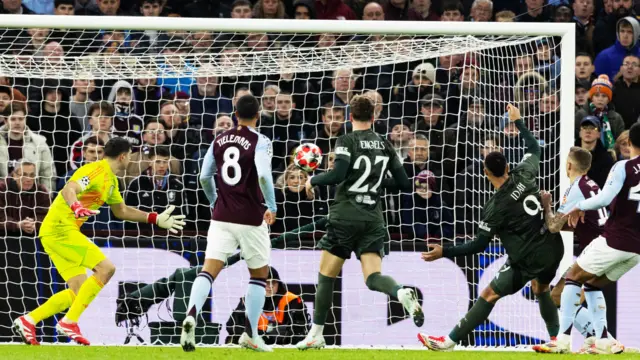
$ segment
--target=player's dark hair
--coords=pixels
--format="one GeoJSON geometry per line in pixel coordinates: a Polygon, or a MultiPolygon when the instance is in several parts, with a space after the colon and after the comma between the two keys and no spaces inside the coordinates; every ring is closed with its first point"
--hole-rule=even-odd
{"type": "Polygon", "coordinates": [[[96,136],[92,136],[88,138],[83,142],[83,149],[90,145],[90,144],[100,146],[105,146],[105,142],[100,138],[99,138],[96,136]]]}
{"type": "Polygon", "coordinates": [[[114,137],[107,142],[104,149],[104,156],[110,158],[116,158],[121,155],[130,151],[131,151],[131,145],[129,141],[123,138],[119,137],[114,137]]]}
{"type": "Polygon", "coordinates": [[[236,107],[236,115],[240,121],[250,121],[257,118],[260,110],[260,104],[256,97],[250,94],[248,94],[241,97],[237,100],[236,107]]]}
{"type": "Polygon", "coordinates": [[[507,161],[505,157],[502,153],[498,152],[492,152],[487,155],[484,162],[485,168],[491,172],[494,176],[499,177],[503,176],[505,174],[507,166],[507,161]]]}
{"type": "Polygon", "coordinates": [[[587,150],[577,146],[573,146],[570,150],[569,156],[572,162],[578,169],[578,171],[585,173],[590,169],[592,161],[592,157],[591,152],[587,150]]]}
{"type": "Polygon", "coordinates": [[[365,122],[372,121],[375,115],[375,107],[372,101],[368,98],[364,96],[355,96],[350,103],[350,108],[353,121],[358,121],[365,122]]]}
{"type": "Polygon", "coordinates": [[[629,130],[629,143],[634,147],[637,149],[640,149],[640,123],[636,122],[637,123],[633,124],[629,130]]]}
{"type": "Polygon", "coordinates": [[[170,151],[168,147],[160,145],[156,146],[149,149],[149,158],[152,159],[158,156],[170,158],[170,151]]]}
{"type": "Polygon", "coordinates": [[[98,114],[95,116],[102,116],[113,117],[115,114],[115,110],[113,106],[109,102],[105,101],[99,101],[101,102],[94,103],[91,105],[88,111],[88,115],[93,117],[95,112],[98,111],[98,114]]]}

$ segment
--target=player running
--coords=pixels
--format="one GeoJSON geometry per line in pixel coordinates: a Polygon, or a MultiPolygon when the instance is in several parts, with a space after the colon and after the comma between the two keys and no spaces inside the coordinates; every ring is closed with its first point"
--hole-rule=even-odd
{"type": "Polygon", "coordinates": [[[277,210],[271,168],[272,146],[269,139],[255,130],[260,108],[258,100],[253,95],[246,95],[238,99],[236,115],[238,119],[238,126],[218,135],[205,155],[200,181],[213,209],[212,221],[208,233],[204,267],[194,281],[191,291],[187,316],[184,321],[180,341],[183,351],[195,351],[196,318],[209,294],[214,280],[223,268],[226,260],[239,247],[251,274],[246,296],[246,317],[249,322],[239,340],[242,347],[261,352],[273,351],[258,334],[258,322],[264,306],[266,280],[268,275],[271,246],[267,224],[273,224],[277,210]],[[218,174],[219,197],[216,194],[216,187],[213,177],[218,174]],[[267,205],[266,212],[263,203],[267,205]]]}
{"type": "Polygon", "coordinates": [[[566,276],[566,283],[561,297],[560,334],[557,339],[555,352],[569,352],[571,345],[571,330],[574,316],[579,307],[579,294],[581,285],[594,291],[585,291],[587,306],[592,315],[597,339],[591,348],[590,353],[607,354],[624,352],[624,346],[615,340],[609,339],[606,321],[606,304],[600,290],[605,286],[616,281],[640,262],[640,198],[640,124],[636,123],[630,128],[629,139],[631,154],[630,159],[617,162],[611,170],[607,181],[602,191],[594,197],[581,201],[566,216],[571,226],[576,227],[579,221],[585,222],[586,211],[599,209],[610,205],[611,213],[602,235],[597,238],[584,250],[566,276]]]}
{"type": "Polygon", "coordinates": [[[499,236],[508,256],[507,262],[496,275],[488,287],[483,290],[475,304],[454,328],[448,336],[437,337],[418,334],[418,339],[431,350],[442,351],[451,351],[458,342],[467,337],[470,332],[487,319],[497,301],[502,297],[516,293],[530,281],[532,289],[538,300],[541,315],[551,338],[557,336],[559,326],[557,309],[550,296],[549,285],[555,276],[564,252],[564,248],[560,235],[548,232],[541,213],[540,192],[537,182],[540,158],[540,147],[538,142],[522,121],[519,109],[509,104],[507,108],[509,119],[514,122],[525,142],[526,152],[521,163],[511,172],[503,154],[498,152],[488,154],[484,162],[486,176],[497,190],[484,206],[482,220],[475,240],[458,246],[449,246],[429,245],[431,251],[421,254],[424,261],[433,261],[443,257],[451,258],[473,254],[483,251],[494,236],[499,236]]]}
{"type": "Polygon", "coordinates": [[[36,335],[35,324],[51,316],[69,308],[68,312],[56,325],[57,333],[67,337],[79,344],[90,345],[89,341],[83,336],[78,326],[78,321],[81,315],[115,273],[115,266],[96,245],[80,232],[81,225],[91,216],[99,213],[98,209],[106,202],[115,216],[123,220],[155,224],[174,233],[183,228],[183,215],[170,216],[175,207],[171,206],[161,214],[144,212],[125,205],[120,193],[116,173],[122,172],[128,167],[131,150],[130,142],[122,138],[113,138],[106,143],[104,150],[105,159],[82,166],[73,175],[56,197],[40,227],[39,236],[44,249],[50,258],[57,270],[68,285],[67,289],[55,294],[43,304],[31,312],[14,320],[13,329],[27,345],[39,345],[36,335]],[[94,271],[93,275],[87,279],[86,268],[94,271]]]}
{"type": "Polygon", "coordinates": [[[354,252],[361,263],[363,273],[368,289],[381,292],[399,300],[418,326],[423,326],[424,316],[413,290],[402,288],[393,278],[381,274],[381,261],[384,254],[384,243],[388,238],[381,208],[379,191],[381,187],[391,187],[395,185],[406,191],[412,191],[412,186],[391,144],[371,129],[374,118],[374,105],[368,98],[356,95],[350,103],[353,132],[342,136],[337,139],[335,152],[336,156],[334,167],[331,171],[311,178],[306,182],[306,191],[313,197],[313,186],[330,185],[338,185],[335,200],[331,206],[326,235],[321,240],[318,245],[322,250],[314,308],[313,325],[305,339],[296,345],[298,349],[323,348],[326,344],[323,335],[323,330],[327,314],[331,306],[335,278],[340,272],[345,261],[354,252]],[[382,180],[388,170],[394,178],[382,180]]]}
{"type": "MultiPolygon", "coordinates": [[[[590,152],[579,147],[572,147],[566,162],[567,175],[571,184],[565,193],[557,213],[553,212],[551,202],[551,194],[546,192],[542,193],[542,203],[544,208],[546,224],[550,232],[557,233],[563,230],[574,230],[566,224],[568,219],[564,216],[569,210],[574,208],[580,201],[591,198],[600,192],[599,186],[585,174],[590,170],[592,157],[590,152]]],[[[585,223],[578,225],[574,232],[574,240],[580,252],[584,249],[596,238],[602,234],[608,215],[606,207],[595,210],[591,210],[586,213],[585,223]]],[[[581,352],[587,352],[595,341],[593,325],[589,310],[580,305],[573,321],[574,326],[585,336],[586,340],[581,352]]],[[[548,343],[533,346],[534,351],[544,353],[551,353],[561,350],[555,346],[557,341],[553,340],[548,343]]],[[[551,295],[555,304],[559,306],[561,294],[565,284],[564,276],[553,289],[551,295]]],[[[603,296],[601,291],[592,289],[585,284],[586,291],[599,292],[598,296],[603,296]]]]}

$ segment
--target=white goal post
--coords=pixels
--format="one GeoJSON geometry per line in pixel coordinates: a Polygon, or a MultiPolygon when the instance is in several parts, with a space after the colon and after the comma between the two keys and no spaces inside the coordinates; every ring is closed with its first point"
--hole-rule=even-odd
{"type": "MultiPolygon", "coordinates": [[[[414,69],[402,66],[424,62],[439,63],[441,57],[460,55],[459,72],[469,66],[483,73],[483,77],[471,79],[479,85],[493,88],[493,93],[464,94],[461,79],[436,84],[447,89],[460,85],[460,94],[444,92],[442,102],[447,103],[446,115],[459,119],[467,112],[458,98],[478,98],[494,114],[485,116],[496,124],[492,137],[504,138],[502,118],[508,98],[494,99],[494,94],[516,84],[495,80],[509,77],[514,59],[523,56],[533,58],[536,53],[535,44],[549,43],[552,51],[560,54],[558,69],[547,82],[561,85],[544,90],[559,100],[559,113],[542,127],[560,130],[547,141],[557,153],[543,165],[551,175],[541,175],[541,184],[551,184],[556,201],[569,186],[564,163],[574,142],[575,24],[536,23],[418,22],[173,18],[86,16],[0,15],[2,29],[62,29],[72,36],[101,36],[106,31],[204,32],[224,35],[271,34],[275,39],[308,38],[322,34],[350,35],[347,41],[335,41],[329,46],[269,46],[258,51],[249,51],[245,45],[238,47],[231,62],[224,52],[225,45],[212,41],[205,50],[165,54],[146,51],[102,53],[91,51],[72,54],[44,53],[42,47],[27,55],[15,46],[0,54],[0,77],[41,81],[54,80],[70,94],[73,80],[108,81],[159,78],[191,78],[190,86],[197,86],[197,79],[223,79],[258,78],[266,95],[270,76],[279,74],[320,73],[337,78],[340,70],[380,67],[380,71],[369,78],[372,84],[381,83],[385,65],[391,70],[390,78],[411,79],[414,69]]],[[[148,283],[173,273],[176,268],[191,266],[204,243],[195,244],[196,234],[208,230],[200,223],[189,236],[170,238],[163,234],[130,236],[116,233],[122,245],[111,247],[111,237],[102,237],[101,246],[119,268],[116,276],[87,311],[80,325],[93,341],[116,344],[126,337],[128,330],[111,325],[122,283],[148,283]],[[139,245],[140,249],[127,251],[131,243],[143,244],[161,238],[165,245],[139,245]],[[190,244],[179,251],[165,251],[176,244],[190,244]]],[[[447,331],[468,309],[469,301],[478,297],[480,284],[488,284],[481,273],[490,266],[475,258],[450,263],[475,275],[445,276],[453,268],[444,261],[427,265],[421,263],[417,251],[425,243],[419,235],[403,243],[396,238],[391,243],[396,249],[383,263],[400,282],[434,289],[435,293],[423,290],[425,304],[440,307],[426,311],[426,331],[447,331]],[[479,279],[467,284],[467,276],[479,279]],[[439,300],[430,303],[430,296],[439,300]]],[[[370,295],[361,281],[357,264],[353,259],[342,273],[339,324],[335,325],[336,339],[333,344],[365,347],[369,334],[384,341],[383,346],[413,346],[415,329],[406,321],[390,320],[394,311],[383,297],[370,295]],[[365,312],[347,312],[358,307],[383,311],[368,319],[365,312]]],[[[318,258],[309,243],[300,240],[298,248],[274,251],[274,259],[283,281],[301,292],[305,300],[312,299],[318,258]]],[[[538,314],[527,304],[515,303],[495,310],[504,312],[507,320],[476,330],[512,334],[528,339],[514,343],[521,346],[546,336],[538,314]]],[[[243,291],[247,278],[243,263],[225,270],[213,287],[212,322],[222,324],[222,330],[243,291]]],[[[477,225],[477,217],[481,204],[467,204],[455,190],[447,189],[439,183],[438,193],[451,193],[452,204],[441,203],[438,208],[451,210],[454,223],[460,220],[458,210],[469,206],[474,217],[462,220],[463,225],[477,225]]],[[[296,105],[304,120],[308,110],[322,111],[317,120],[324,119],[324,103],[316,103],[314,109],[304,107],[312,93],[291,93],[294,98],[306,103],[296,105]]],[[[393,95],[404,88],[393,81],[384,96],[385,108],[405,105],[393,95]]],[[[567,269],[573,260],[573,236],[563,233],[566,254],[559,270],[567,269]]],[[[154,306],[149,321],[167,321],[167,309],[154,306]]],[[[453,173],[447,180],[457,188],[465,169],[455,165],[453,173]]],[[[471,240],[473,230],[454,230],[457,235],[443,241],[471,240]]],[[[439,156],[446,159],[446,140],[436,145],[434,138],[429,139],[439,156]]],[[[468,340],[473,345],[505,345],[501,340],[468,340]]],[[[17,311],[30,311],[23,300],[24,309],[0,310],[0,317],[15,316],[17,311]]],[[[459,143],[482,147],[485,139],[459,139],[459,143]]],[[[467,184],[468,190],[478,192],[480,201],[488,200],[489,193],[467,184]]],[[[301,140],[312,142],[322,137],[310,130],[301,140]]],[[[440,78],[440,69],[437,64],[433,69],[427,67],[428,77],[440,78]]],[[[149,328],[142,327],[138,330],[146,342],[150,341],[149,328]]],[[[231,85],[234,93],[241,87],[251,88],[250,81],[231,85]]],[[[205,148],[212,139],[199,138],[197,146],[205,148]]],[[[502,254],[498,250],[485,254],[493,261],[502,254]]],[[[42,284],[54,291],[63,285],[51,282],[42,284]]],[[[324,79],[316,79],[311,74],[307,79],[322,85],[324,79]]],[[[36,246],[34,256],[43,256],[42,249],[36,246]]],[[[285,145],[283,164],[291,149],[285,145]]],[[[415,118],[424,110],[416,104],[415,118]]],[[[183,155],[179,160],[189,161],[191,154],[183,155]]],[[[301,219],[303,199],[297,206],[301,219]]],[[[436,223],[445,239],[443,224],[436,223]]],[[[387,217],[394,217],[393,209],[387,210],[387,217]]],[[[377,89],[364,84],[363,91],[377,89]]],[[[0,45],[12,39],[1,37],[0,45]]],[[[308,311],[312,312],[312,302],[307,301],[308,311]]],[[[20,251],[11,249],[6,252],[15,255],[20,251]]],[[[149,120],[143,112],[144,127],[149,120]]],[[[425,136],[435,136],[432,129],[425,136]]],[[[57,144],[47,144],[55,151],[57,144]]],[[[0,341],[7,341],[0,331],[0,341]]],[[[423,99],[415,102],[424,107],[423,99]]],[[[526,105],[531,100],[519,99],[526,105]]],[[[407,224],[400,222],[397,230],[407,224]]],[[[279,125],[271,124],[274,132],[279,125]]],[[[42,328],[43,334],[52,329],[42,328]]],[[[527,115],[543,117],[540,113],[527,115]]]]}

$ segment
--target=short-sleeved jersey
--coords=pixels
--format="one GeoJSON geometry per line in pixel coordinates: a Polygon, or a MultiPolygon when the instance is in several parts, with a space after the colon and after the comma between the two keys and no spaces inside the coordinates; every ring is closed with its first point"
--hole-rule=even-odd
{"type": "MultiPolygon", "coordinates": [[[[549,266],[532,255],[541,253],[541,249],[554,248],[559,245],[562,249],[562,242],[559,234],[551,234],[545,225],[543,209],[541,205],[540,192],[537,182],[537,177],[539,165],[539,158],[533,154],[526,154],[521,163],[509,173],[509,178],[489,200],[485,205],[483,211],[483,218],[479,225],[479,231],[489,236],[498,235],[513,265],[519,263],[525,266],[549,266]]],[[[543,269],[529,268],[527,270],[534,272],[543,269]]]]}
{"type": "MultiPolygon", "coordinates": [[[[580,252],[593,240],[602,234],[604,230],[604,226],[607,220],[608,214],[606,207],[595,210],[590,210],[585,212],[585,223],[579,222],[574,231],[574,243],[578,245],[580,252]]],[[[566,191],[561,201],[558,213],[566,214],[572,210],[579,202],[597,195],[600,191],[600,187],[592,180],[587,175],[577,177],[566,191]]]]}
{"type": "MultiPolygon", "coordinates": [[[[82,189],[77,195],[78,200],[86,209],[97,210],[104,204],[112,205],[122,203],[123,199],[119,190],[118,180],[106,160],[99,161],[87,164],[81,167],[73,174],[69,180],[78,183],[82,189]]],[[[41,235],[46,234],[57,234],[71,230],[78,230],[88,218],[82,218],[76,219],[73,212],[64,199],[60,192],[56,197],[43,221],[39,232],[41,235]]]]}
{"type": "Polygon", "coordinates": [[[268,163],[271,164],[271,142],[265,136],[246,126],[238,126],[222,133],[214,140],[213,149],[216,171],[216,180],[218,196],[213,212],[212,220],[246,225],[257,226],[262,224],[265,211],[264,200],[259,184],[258,171],[256,165],[256,161],[264,161],[257,158],[257,153],[266,153],[269,158],[268,163]]]}
{"type": "Polygon", "coordinates": [[[610,206],[611,211],[609,219],[605,226],[604,236],[607,240],[608,245],[616,249],[640,254],[640,156],[632,159],[616,163],[611,171],[609,178],[605,187],[614,185],[621,182],[621,187],[610,206]]]}
{"type": "Polygon", "coordinates": [[[393,147],[389,142],[371,130],[357,131],[341,136],[337,139],[335,151],[336,161],[341,158],[349,163],[349,168],[345,180],[337,186],[335,200],[330,209],[330,217],[339,219],[365,221],[383,221],[383,217],[380,197],[382,181],[388,170],[402,167],[393,147]]]}

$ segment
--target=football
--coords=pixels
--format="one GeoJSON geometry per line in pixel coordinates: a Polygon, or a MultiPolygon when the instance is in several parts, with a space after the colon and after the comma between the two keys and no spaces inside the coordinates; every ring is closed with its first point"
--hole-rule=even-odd
{"type": "Polygon", "coordinates": [[[293,159],[296,166],[303,170],[307,172],[313,172],[321,164],[322,160],[322,152],[320,148],[316,145],[311,143],[305,143],[298,146],[295,150],[293,159]]]}

